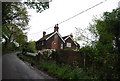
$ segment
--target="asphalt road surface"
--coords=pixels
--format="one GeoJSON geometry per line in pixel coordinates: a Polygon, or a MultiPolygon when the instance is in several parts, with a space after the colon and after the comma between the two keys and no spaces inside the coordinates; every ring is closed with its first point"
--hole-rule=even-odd
{"type": "Polygon", "coordinates": [[[37,69],[32,67],[28,64],[24,62],[17,57],[17,53],[10,53],[12,54],[7,54],[3,55],[2,60],[2,79],[54,79],[52,78],[46,74],[42,72],[37,69]]]}

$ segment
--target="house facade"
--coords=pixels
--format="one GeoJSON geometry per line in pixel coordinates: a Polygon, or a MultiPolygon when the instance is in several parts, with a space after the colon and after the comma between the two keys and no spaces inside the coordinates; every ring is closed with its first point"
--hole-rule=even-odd
{"type": "Polygon", "coordinates": [[[73,36],[71,35],[66,36],[62,37],[59,32],[59,28],[57,23],[54,28],[54,32],[51,33],[46,35],[46,32],[43,32],[43,37],[36,42],[36,48],[37,50],[50,49],[70,49],[68,48],[72,49],[76,49],[80,47],[78,43],[73,40],[73,36]]]}

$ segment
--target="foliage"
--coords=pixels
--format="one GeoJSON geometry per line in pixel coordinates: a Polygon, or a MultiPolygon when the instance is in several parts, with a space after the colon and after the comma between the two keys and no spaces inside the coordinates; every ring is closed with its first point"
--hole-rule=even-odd
{"type": "Polygon", "coordinates": [[[27,47],[27,51],[30,52],[35,53],[35,41],[29,41],[27,47]]]}
{"type": "Polygon", "coordinates": [[[2,37],[5,41],[4,40],[5,44],[4,42],[5,45],[3,46],[6,46],[2,48],[5,50],[7,48],[9,43],[13,43],[17,42],[19,45],[20,47],[21,45],[21,44],[27,41],[27,37],[25,33],[23,31],[27,29],[27,27],[29,20],[29,16],[26,9],[23,5],[22,3],[18,2],[3,2],[2,5],[2,15],[3,13],[2,18],[2,37]]]}
{"type": "MultiPolygon", "coordinates": [[[[96,80],[118,79],[120,78],[120,74],[119,70],[120,66],[119,64],[120,56],[120,51],[119,53],[120,47],[119,48],[120,44],[120,9],[118,9],[120,8],[116,9],[111,12],[105,12],[102,17],[101,19],[95,19],[94,24],[90,24],[89,31],[89,32],[93,33],[91,35],[96,39],[94,40],[89,41],[89,39],[83,35],[81,36],[84,38],[80,38],[86,41],[91,43],[92,44],[87,44],[79,50],[78,54],[75,55],[70,52],[68,54],[64,51],[65,52],[61,52],[61,50],[52,53],[54,54],[50,55],[52,56],[52,59],[46,62],[47,61],[41,61],[37,66],[38,68],[42,68],[45,70],[62,79],[98,79],[96,80]],[[84,67],[82,68],[80,65],[81,60],[79,59],[82,59],[84,67]],[[72,61],[75,61],[80,64],[77,65],[74,65],[72,61]],[[79,57],[83,57],[83,59],[81,58],[79,57]],[[77,60],[78,59],[80,60],[77,60]]],[[[80,34],[79,33],[79,30],[78,32],[79,36],[80,35],[82,34],[80,29],[80,34]]],[[[45,55],[47,55],[47,52],[45,52],[45,55]]]]}
{"type": "Polygon", "coordinates": [[[90,77],[88,77],[86,73],[81,69],[83,68],[73,67],[72,66],[63,64],[57,65],[53,63],[43,62],[41,62],[38,67],[40,68],[44,68],[44,70],[46,70],[51,73],[57,76],[58,78],[63,79],[90,79],[90,77]]]}
{"type": "Polygon", "coordinates": [[[41,13],[43,11],[49,8],[49,2],[32,2],[28,0],[27,2],[23,2],[27,5],[27,7],[32,9],[36,9],[36,11],[41,13]]]}
{"type": "Polygon", "coordinates": [[[93,74],[96,74],[99,78],[106,79],[114,79],[119,78],[119,74],[120,74],[118,71],[120,67],[119,68],[120,52],[120,20],[120,8],[116,8],[118,9],[115,9],[111,12],[104,12],[103,16],[99,19],[95,18],[94,20],[94,24],[90,24],[89,28],[88,28],[84,31],[81,29],[77,30],[77,38],[75,39],[82,40],[88,43],[85,46],[80,49],[80,54],[83,54],[84,56],[84,65],[86,70],[95,77],[97,77],[93,74]],[[92,36],[90,40],[89,41],[89,36],[85,36],[90,33],[91,32],[90,36],[91,35],[92,36]],[[89,33],[87,32],[85,31],[89,31],[89,33]]]}
{"type": "MultiPolygon", "coordinates": [[[[13,43],[9,43],[7,48],[5,49],[8,50],[9,50],[9,52],[16,51],[17,49],[16,45],[13,43]],[[13,48],[14,48],[14,49],[13,50],[13,48]]],[[[3,42],[2,46],[5,47],[4,45],[5,45],[3,42]]],[[[8,51],[4,52],[7,53],[8,51]]]]}
{"type": "MultiPolygon", "coordinates": [[[[103,69],[107,72],[106,73],[102,72],[107,75],[106,76],[106,77],[111,76],[115,78],[119,78],[118,75],[119,77],[119,72],[116,71],[118,71],[120,67],[119,68],[119,63],[118,63],[120,59],[120,39],[119,41],[120,37],[120,8],[116,8],[118,9],[113,9],[113,11],[111,12],[104,12],[104,13],[101,19],[97,19],[96,18],[95,23],[94,25],[99,36],[99,40],[96,44],[95,46],[96,52],[94,52],[98,54],[98,58],[96,59],[98,59],[96,63],[97,64],[98,62],[102,64],[100,65],[104,67],[101,68],[103,69]]],[[[91,27],[93,27],[92,24],[91,27]]]]}
{"type": "Polygon", "coordinates": [[[53,60],[58,64],[60,64],[64,63],[65,64],[69,64],[75,66],[79,65],[80,60],[82,64],[83,61],[82,60],[81,61],[82,57],[78,52],[71,50],[67,50],[69,49],[65,50],[67,49],[63,50],[61,50],[53,51],[51,55],[51,59],[53,60]]]}
{"type": "Polygon", "coordinates": [[[90,79],[90,75],[89,77],[88,75],[83,69],[78,67],[72,66],[65,64],[58,64],[51,62],[43,61],[39,62],[37,61],[36,63],[36,60],[34,56],[20,54],[19,53],[18,57],[25,60],[26,61],[30,63],[34,63],[37,67],[37,68],[42,69],[45,71],[46,71],[53,74],[54,75],[60,79],[77,79],[75,80],[80,79],[90,79]]]}
{"type": "MultiPolygon", "coordinates": [[[[49,8],[49,2],[45,2],[41,3],[43,2],[36,3],[38,2],[33,2],[27,1],[29,2],[23,2],[25,3],[19,2],[2,2],[2,39],[4,43],[2,44],[4,44],[3,47],[3,51],[8,51],[12,49],[16,49],[14,48],[9,48],[9,43],[13,43],[17,44],[15,43],[19,44],[17,46],[21,48],[22,48],[27,41],[27,37],[25,29],[26,30],[28,29],[27,25],[28,27],[28,23],[30,19],[28,14],[27,9],[28,7],[32,9],[36,9],[37,12],[41,12],[44,11],[44,10],[49,8]]],[[[28,47],[29,49],[34,49],[34,45],[33,48],[31,48],[31,47],[29,44],[30,47],[28,47]]]]}
{"type": "Polygon", "coordinates": [[[36,61],[35,63],[36,60],[34,56],[30,55],[28,55],[18,54],[17,56],[21,59],[22,59],[30,63],[34,63],[35,65],[36,61]]]}
{"type": "Polygon", "coordinates": [[[119,57],[120,51],[120,40],[119,42],[120,34],[120,8],[116,8],[118,9],[115,9],[111,12],[105,12],[102,17],[101,19],[97,19],[96,18],[95,23],[93,26],[92,24],[90,28],[94,27],[95,29],[93,30],[97,31],[99,38],[99,40],[95,43],[94,44],[95,49],[96,59],[94,59],[94,64],[96,64],[96,66],[100,66],[98,67],[102,66],[101,69],[101,70],[103,73],[105,77],[106,78],[110,77],[119,78],[118,75],[119,77],[119,73],[117,72],[119,67],[118,63],[120,59],[120,55],[119,57]]]}
{"type": "MultiPolygon", "coordinates": [[[[111,12],[104,12],[104,13],[101,19],[97,19],[95,20],[95,24],[90,26],[89,30],[90,29],[91,31],[92,27],[96,32],[97,30],[97,32],[99,36],[99,40],[98,44],[100,44],[105,45],[102,47],[106,47],[105,50],[109,50],[108,51],[112,49],[113,51],[114,48],[118,50],[119,52],[120,48],[120,40],[119,42],[120,34],[120,8],[116,8],[118,9],[115,9],[111,12]]],[[[91,32],[94,34],[94,33],[92,30],[91,32]]]]}
{"type": "Polygon", "coordinates": [[[76,28],[75,36],[75,40],[78,41],[83,42],[81,43],[85,43],[82,45],[86,46],[84,45],[90,45],[91,41],[93,41],[90,37],[89,39],[90,35],[89,33],[91,33],[87,30],[89,29],[84,28],[86,29],[76,28]]]}
{"type": "Polygon", "coordinates": [[[30,42],[25,42],[22,46],[21,48],[22,52],[22,54],[26,54],[28,52],[35,53],[36,52],[35,45],[35,41],[28,41],[30,42]]]}
{"type": "Polygon", "coordinates": [[[107,64],[107,67],[106,66],[102,66],[98,64],[99,65],[94,65],[98,63],[99,62],[95,63],[92,63],[91,67],[88,68],[88,66],[85,70],[85,68],[81,68],[77,66],[73,66],[66,64],[61,63],[63,64],[56,64],[53,60],[53,62],[49,60],[50,61],[44,61],[46,60],[42,61],[36,61],[35,57],[28,55],[20,55],[20,57],[24,59],[26,61],[31,62],[29,63],[34,63],[38,68],[48,72],[53,75],[60,79],[67,79],[71,80],[75,79],[77,80],[81,79],[79,80],[91,79],[95,79],[99,80],[106,79],[114,79],[118,77],[114,75],[116,75],[115,73],[117,72],[114,72],[115,68],[111,66],[108,65],[109,64],[111,65],[111,61],[114,65],[113,61],[117,60],[113,58],[113,56],[110,56],[110,57],[106,59],[106,61],[104,61],[105,65],[107,64]],[[112,58],[112,61],[108,60],[107,59],[111,59],[112,58]],[[96,68],[95,66],[100,66],[96,68]],[[100,68],[103,67],[105,68],[100,68]],[[111,75],[112,73],[112,77],[111,75]],[[108,73],[110,74],[107,74],[108,73]]]}
{"type": "Polygon", "coordinates": [[[43,50],[43,54],[42,54],[44,59],[47,60],[51,59],[51,55],[52,51],[51,49],[45,49],[47,50],[43,50]]]}

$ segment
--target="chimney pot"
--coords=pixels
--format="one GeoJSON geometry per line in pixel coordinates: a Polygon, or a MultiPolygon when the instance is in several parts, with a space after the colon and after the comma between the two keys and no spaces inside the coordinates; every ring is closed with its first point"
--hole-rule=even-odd
{"type": "Polygon", "coordinates": [[[59,28],[57,23],[54,28],[54,32],[58,31],[56,32],[58,32],[59,28]]]}
{"type": "Polygon", "coordinates": [[[70,36],[73,38],[73,36],[71,32],[70,36]]]}
{"type": "Polygon", "coordinates": [[[43,34],[43,38],[46,34],[46,33],[44,30],[43,34]]]}

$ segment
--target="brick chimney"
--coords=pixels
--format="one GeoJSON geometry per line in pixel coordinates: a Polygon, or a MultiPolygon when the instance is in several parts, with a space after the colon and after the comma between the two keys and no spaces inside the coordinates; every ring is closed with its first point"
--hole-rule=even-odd
{"type": "Polygon", "coordinates": [[[58,31],[56,32],[58,32],[59,28],[57,23],[54,28],[54,32],[58,31]]]}
{"type": "Polygon", "coordinates": [[[47,34],[45,33],[47,32],[43,31],[43,37],[47,34]]]}
{"type": "Polygon", "coordinates": [[[70,35],[72,39],[73,37],[72,32],[70,35]]]}

